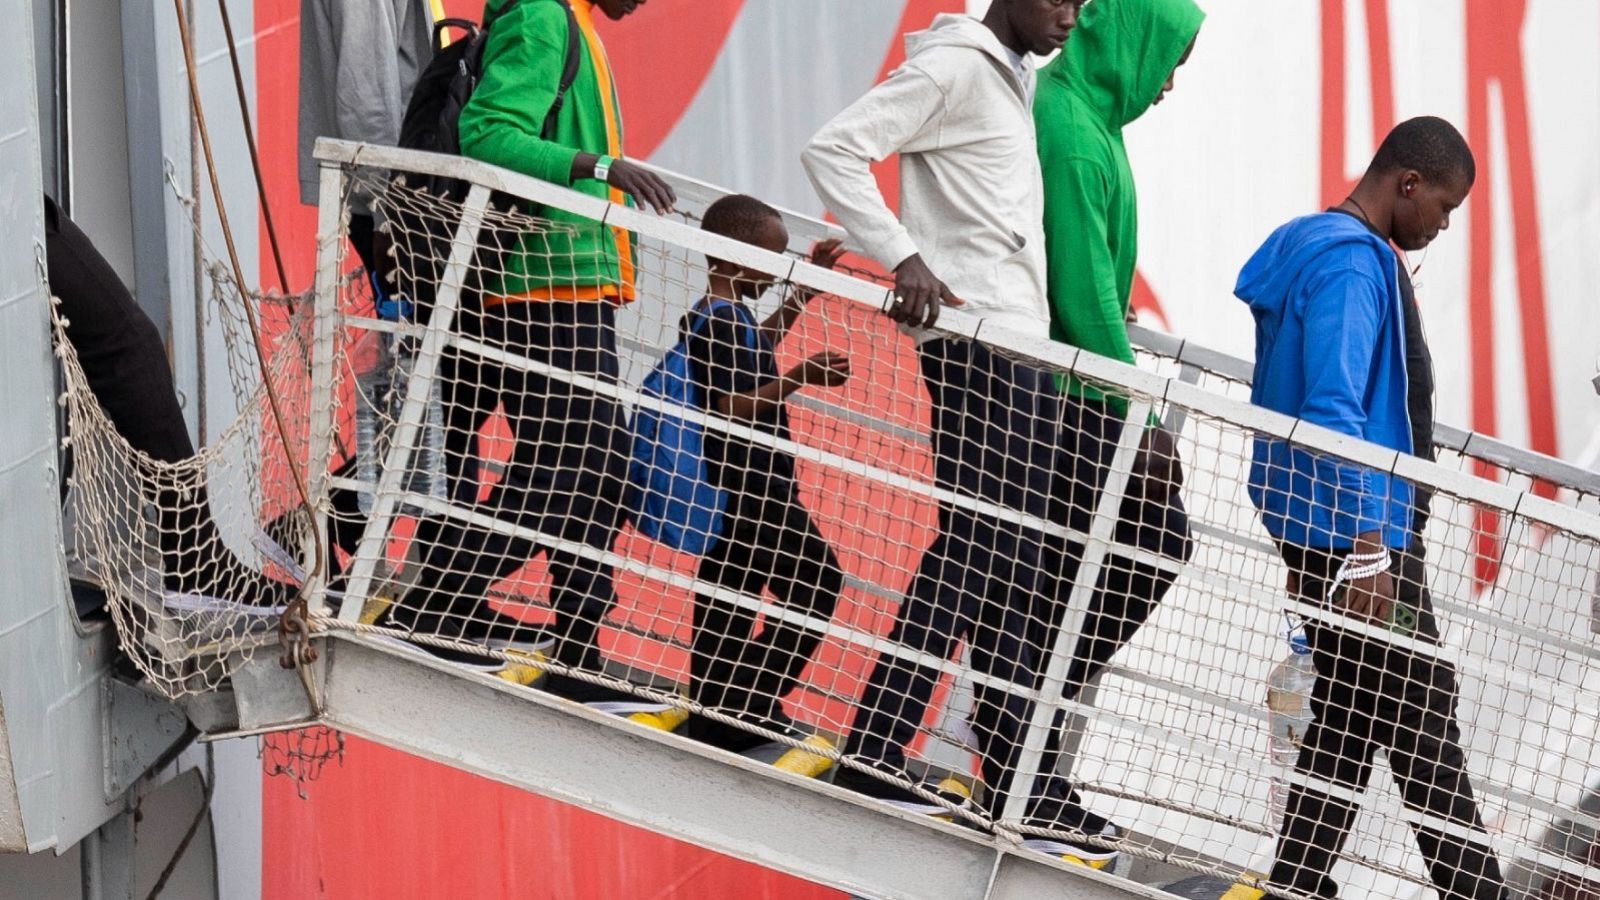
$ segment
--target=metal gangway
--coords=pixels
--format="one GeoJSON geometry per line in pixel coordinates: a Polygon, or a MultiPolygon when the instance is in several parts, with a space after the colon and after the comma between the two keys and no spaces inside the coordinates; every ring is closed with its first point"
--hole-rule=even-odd
{"type": "MultiPolygon", "coordinates": [[[[682,211],[663,217],[465,159],[323,140],[316,291],[265,329],[272,353],[249,405],[208,461],[158,477],[200,483],[242,458],[246,484],[234,491],[253,512],[242,532],[264,563],[305,588],[287,610],[164,593],[148,576],[152,528],[128,522],[153,495],[128,473],[145,465],[115,442],[67,363],[70,429],[79,453],[78,490],[111,492],[111,502],[86,503],[76,526],[96,551],[123,647],[139,666],[146,690],[185,702],[213,735],[258,734],[320,724],[868,898],[1167,897],[1160,886],[1198,875],[1227,881],[1269,865],[1276,826],[1264,680],[1283,652],[1283,617],[1318,612],[1285,597],[1283,567],[1245,493],[1252,441],[1264,435],[1426,485],[1436,493],[1427,539],[1431,589],[1445,640],[1405,645],[1456,666],[1471,777],[1494,849],[1514,884],[1530,896],[1551,876],[1600,884],[1600,870],[1556,847],[1556,836],[1600,827],[1584,800],[1600,776],[1600,684],[1593,602],[1600,536],[1600,477],[1459,429],[1439,428],[1437,463],[1405,456],[1249,404],[1249,364],[1171,336],[1134,328],[1142,364],[1135,368],[946,309],[938,329],[1052,373],[1067,373],[1129,399],[1125,425],[1086,531],[943,489],[932,480],[927,415],[911,342],[879,316],[891,294],[869,271],[821,269],[805,257],[814,240],[842,236],[833,226],[785,211],[791,245],[779,254],[703,232],[695,219],[723,190],[670,173],[682,211]],[[839,556],[846,587],[829,618],[697,582],[693,561],[628,532],[610,549],[570,541],[464,499],[416,489],[410,479],[453,355],[592,390],[630,407],[680,413],[707,429],[796,457],[802,498],[839,556]],[[935,818],[903,812],[770,762],[790,749],[816,754],[833,771],[867,669],[882,656],[897,656],[940,673],[937,714],[921,725],[917,773],[974,782],[965,724],[976,687],[1031,699],[1020,777],[1032,781],[1057,712],[1067,716],[1062,763],[1093,809],[1121,823],[1127,868],[1099,872],[1025,849],[1017,807],[935,818]],[[604,667],[570,672],[549,658],[486,643],[492,664],[467,668],[418,650],[431,642],[385,624],[384,605],[401,602],[419,564],[413,535],[429,516],[613,566],[620,601],[603,628],[604,667]],[[978,512],[1082,546],[1083,561],[1047,647],[1040,684],[995,683],[964,654],[944,660],[885,637],[918,559],[936,535],[939,504],[978,512]],[[792,438],[669,407],[637,385],[675,339],[681,315],[704,290],[708,256],[818,294],[777,354],[787,362],[832,347],[852,354],[857,374],[842,391],[806,390],[791,398],[792,438]],[[697,715],[706,713],[683,694],[693,591],[822,638],[789,707],[823,742],[773,732],[767,758],[735,755],[527,686],[554,671],[697,715]],[[617,313],[623,372],[615,383],[566,371],[463,328],[490,238],[539,234],[552,254],[572,254],[577,232],[631,233],[638,298],[617,313]],[[1063,680],[1100,571],[1136,562],[1173,576],[1174,590],[1090,690],[1065,701],[1063,680]],[[1122,542],[1115,526],[1145,423],[1156,419],[1177,437],[1195,552],[1177,561],[1122,542]],[[355,196],[386,220],[399,267],[419,244],[401,229],[429,228],[445,235],[430,307],[410,320],[375,317],[367,280],[352,276],[343,231],[355,196]],[[369,478],[352,466],[364,348],[379,337],[410,342],[408,379],[379,412],[387,449],[369,478]],[[326,544],[338,490],[368,495],[358,547],[338,576],[326,544]],[[470,183],[463,198],[435,196],[421,186],[433,177],[470,183]]],[[[1364,896],[1425,896],[1427,880],[1409,833],[1417,815],[1404,809],[1381,767],[1368,788],[1339,876],[1364,896]]],[[[546,575],[536,562],[487,599],[497,611],[537,624],[548,619],[546,575]]],[[[492,421],[479,440],[486,484],[512,475],[514,440],[492,421]]]]}

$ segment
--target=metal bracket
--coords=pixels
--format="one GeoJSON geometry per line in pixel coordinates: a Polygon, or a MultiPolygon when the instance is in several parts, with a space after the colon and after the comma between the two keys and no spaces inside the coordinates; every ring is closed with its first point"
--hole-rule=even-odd
{"type": "Polygon", "coordinates": [[[188,740],[189,722],[184,710],[172,702],[114,678],[104,678],[103,682],[103,719],[102,738],[104,745],[103,789],[106,802],[111,803],[124,794],[175,746],[188,740]]]}
{"type": "Polygon", "coordinates": [[[326,665],[316,653],[317,660],[292,670],[287,670],[266,659],[257,657],[239,667],[232,676],[238,714],[236,728],[245,731],[267,731],[300,725],[316,718],[318,713],[304,684],[303,678],[320,685],[326,665]]]}

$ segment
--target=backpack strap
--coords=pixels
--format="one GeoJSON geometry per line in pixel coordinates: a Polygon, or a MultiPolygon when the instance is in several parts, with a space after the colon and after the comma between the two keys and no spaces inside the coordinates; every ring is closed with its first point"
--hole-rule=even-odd
{"type": "MultiPolygon", "coordinates": [[[[568,37],[563,70],[554,99],[541,127],[541,137],[549,139],[553,133],[557,123],[557,118],[564,104],[567,95],[576,78],[580,63],[580,29],[574,12],[568,0],[559,0],[566,13],[568,29],[568,37]]],[[[515,5],[518,0],[511,0],[511,5],[515,5]]]]}
{"type": "Polygon", "coordinates": [[[476,39],[480,29],[478,23],[468,19],[447,17],[437,20],[434,24],[432,32],[432,47],[435,52],[444,46],[444,37],[447,30],[453,28],[461,30],[465,33],[464,40],[470,43],[476,39]]]}
{"type": "Polygon", "coordinates": [[[760,326],[745,307],[722,298],[708,298],[706,302],[696,304],[691,313],[694,317],[690,324],[690,334],[697,334],[705,325],[714,311],[723,306],[734,307],[735,315],[739,317],[745,326],[747,350],[759,350],[760,326]]]}

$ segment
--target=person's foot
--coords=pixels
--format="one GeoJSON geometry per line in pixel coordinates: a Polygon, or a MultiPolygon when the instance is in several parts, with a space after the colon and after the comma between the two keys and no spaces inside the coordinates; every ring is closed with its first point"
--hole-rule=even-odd
{"type": "Polygon", "coordinates": [[[798,728],[793,719],[780,709],[776,709],[763,716],[749,713],[740,713],[719,709],[718,712],[744,723],[745,727],[716,720],[704,715],[692,716],[685,730],[685,735],[700,742],[737,754],[743,754],[763,745],[773,743],[769,737],[756,733],[754,729],[759,728],[802,739],[806,733],[798,728]]]}
{"type": "Polygon", "coordinates": [[[536,628],[508,629],[503,632],[509,636],[470,641],[458,639],[452,645],[440,645],[416,639],[418,635],[414,632],[403,638],[384,635],[378,636],[429,656],[477,672],[495,673],[504,680],[526,686],[533,685],[546,674],[543,664],[554,644],[552,639],[540,637],[536,628]]]}
{"type": "Polygon", "coordinates": [[[668,704],[653,702],[624,690],[587,681],[552,671],[535,686],[558,697],[615,714],[629,716],[635,713],[655,711],[660,712],[673,708],[668,704]]]}
{"type": "MultiPolygon", "coordinates": [[[[834,784],[907,812],[945,818],[949,817],[954,809],[970,809],[974,807],[971,788],[954,778],[945,778],[936,782],[926,782],[918,786],[941,802],[933,802],[903,785],[882,780],[852,767],[841,767],[834,777],[834,784]]],[[[889,772],[903,778],[903,774],[889,772]]]]}
{"type": "Polygon", "coordinates": [[[1240,883],[1236,883],[1220,896],[1219,900],[1263,900],[1266,896],[1265,890],[1240,883]]]}
{"type": "Polygon", "coordinates": [[[834,766],[834,754],[837,750],[837,746],[833,740],[822,734],[811,734],[803,739],[800,747],[793,747],[783,753],[773,764],[774,768],[808,778],[819,778],[834,766]]]}
{"type": "Polygon", "coordinates": [[[535,641],[496,638],[487,640],[486,645],[489,649],[505,654],[508,658],[502,668],[495,673],[503,680],[522,686],[533,686],[548,675],[548,664],[555,645],[553,637],[535,641]]]}
{"type": "MultiPolygon", "coordinates": [[[[1090,846],[1086,844],[1051,838],[1028,838],[1021,841],[1024,848],[1060,858],[1070,863],[1098,870],[1105,870],[1114,867],[1120,859],[1121,853],[1114,849],[1090,846]]],[[[1114,830],[1104,836],[1110,838],[1116,837],[1115,826],[1107,826],[1114,830]]]]}
{"type": "Polygon", "coordinates": [[[542,628],[499,613],[483,604],[471,618],[455,614],[443,614],[426,610],[426,603],[416,598],[413,592],[390,600],[381,610],[375,610],[373,625],[402,632],[408,636],[422,634],[446,640],[497,649],[508,647],[525,650],[532,648],[547,648],[551,641],[544,633],[542,628]]]}
{"type": "Polygon", "coordinates": [[[1072,834],[1092,835],[1113,842],[1121,837],[1121,830],[1110,821],[1087,810],[1074,790],[1067,799],[1049,798],[1037,802],[1022,824],[1029,827],[1059,833],[1048,837],[1035,836],[1026,838],[1021,844],[1025,848],[1061,858],[1069,862],[1098,870],[1105,870],[1115,866],[1121,854],[1115,847],[1073,839],[1072,834]]]}
{"type": "Polygon", "coordinates": [[[691,717],[688,710],[677,706],[670,706],[660,711],[648,710],[639,710],[628,713],[626,717],[630,722],[660,731],[673,732],[691,717]]]}
{"type": "Polygon", "coordinates": [[[505,665],[504,661],[489,654],[485,648],[477,648],[471,645],[443,646],[416,640],[414,634],[403,637],[381,634],[373,636],[379,641],[420,655],[478,672],[494,672],[505,665]]]}
{"type": "Polygon", "coordinates": [[[206,565],[194,571],[180,574],[167,574],[163,580],[165,588],[172,593],[213,598],[224,603],[274,609],[284,607],[299,594],[298,586],[274,580],[233,559],[229,565],[206,565]]]}

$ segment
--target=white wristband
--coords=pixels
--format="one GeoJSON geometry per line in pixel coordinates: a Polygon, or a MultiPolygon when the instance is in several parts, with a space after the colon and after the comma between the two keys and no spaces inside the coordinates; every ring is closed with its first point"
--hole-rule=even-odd
{"type": "Polygon", "coordinates": [[[1392,563],[1390,552],[1386,548],[1378,552],[1368,553],[1352,553],[1347,555],[1341,565],[1334,579],[1334,585],[1376,575],[1389,569],[1392,563]]]}

